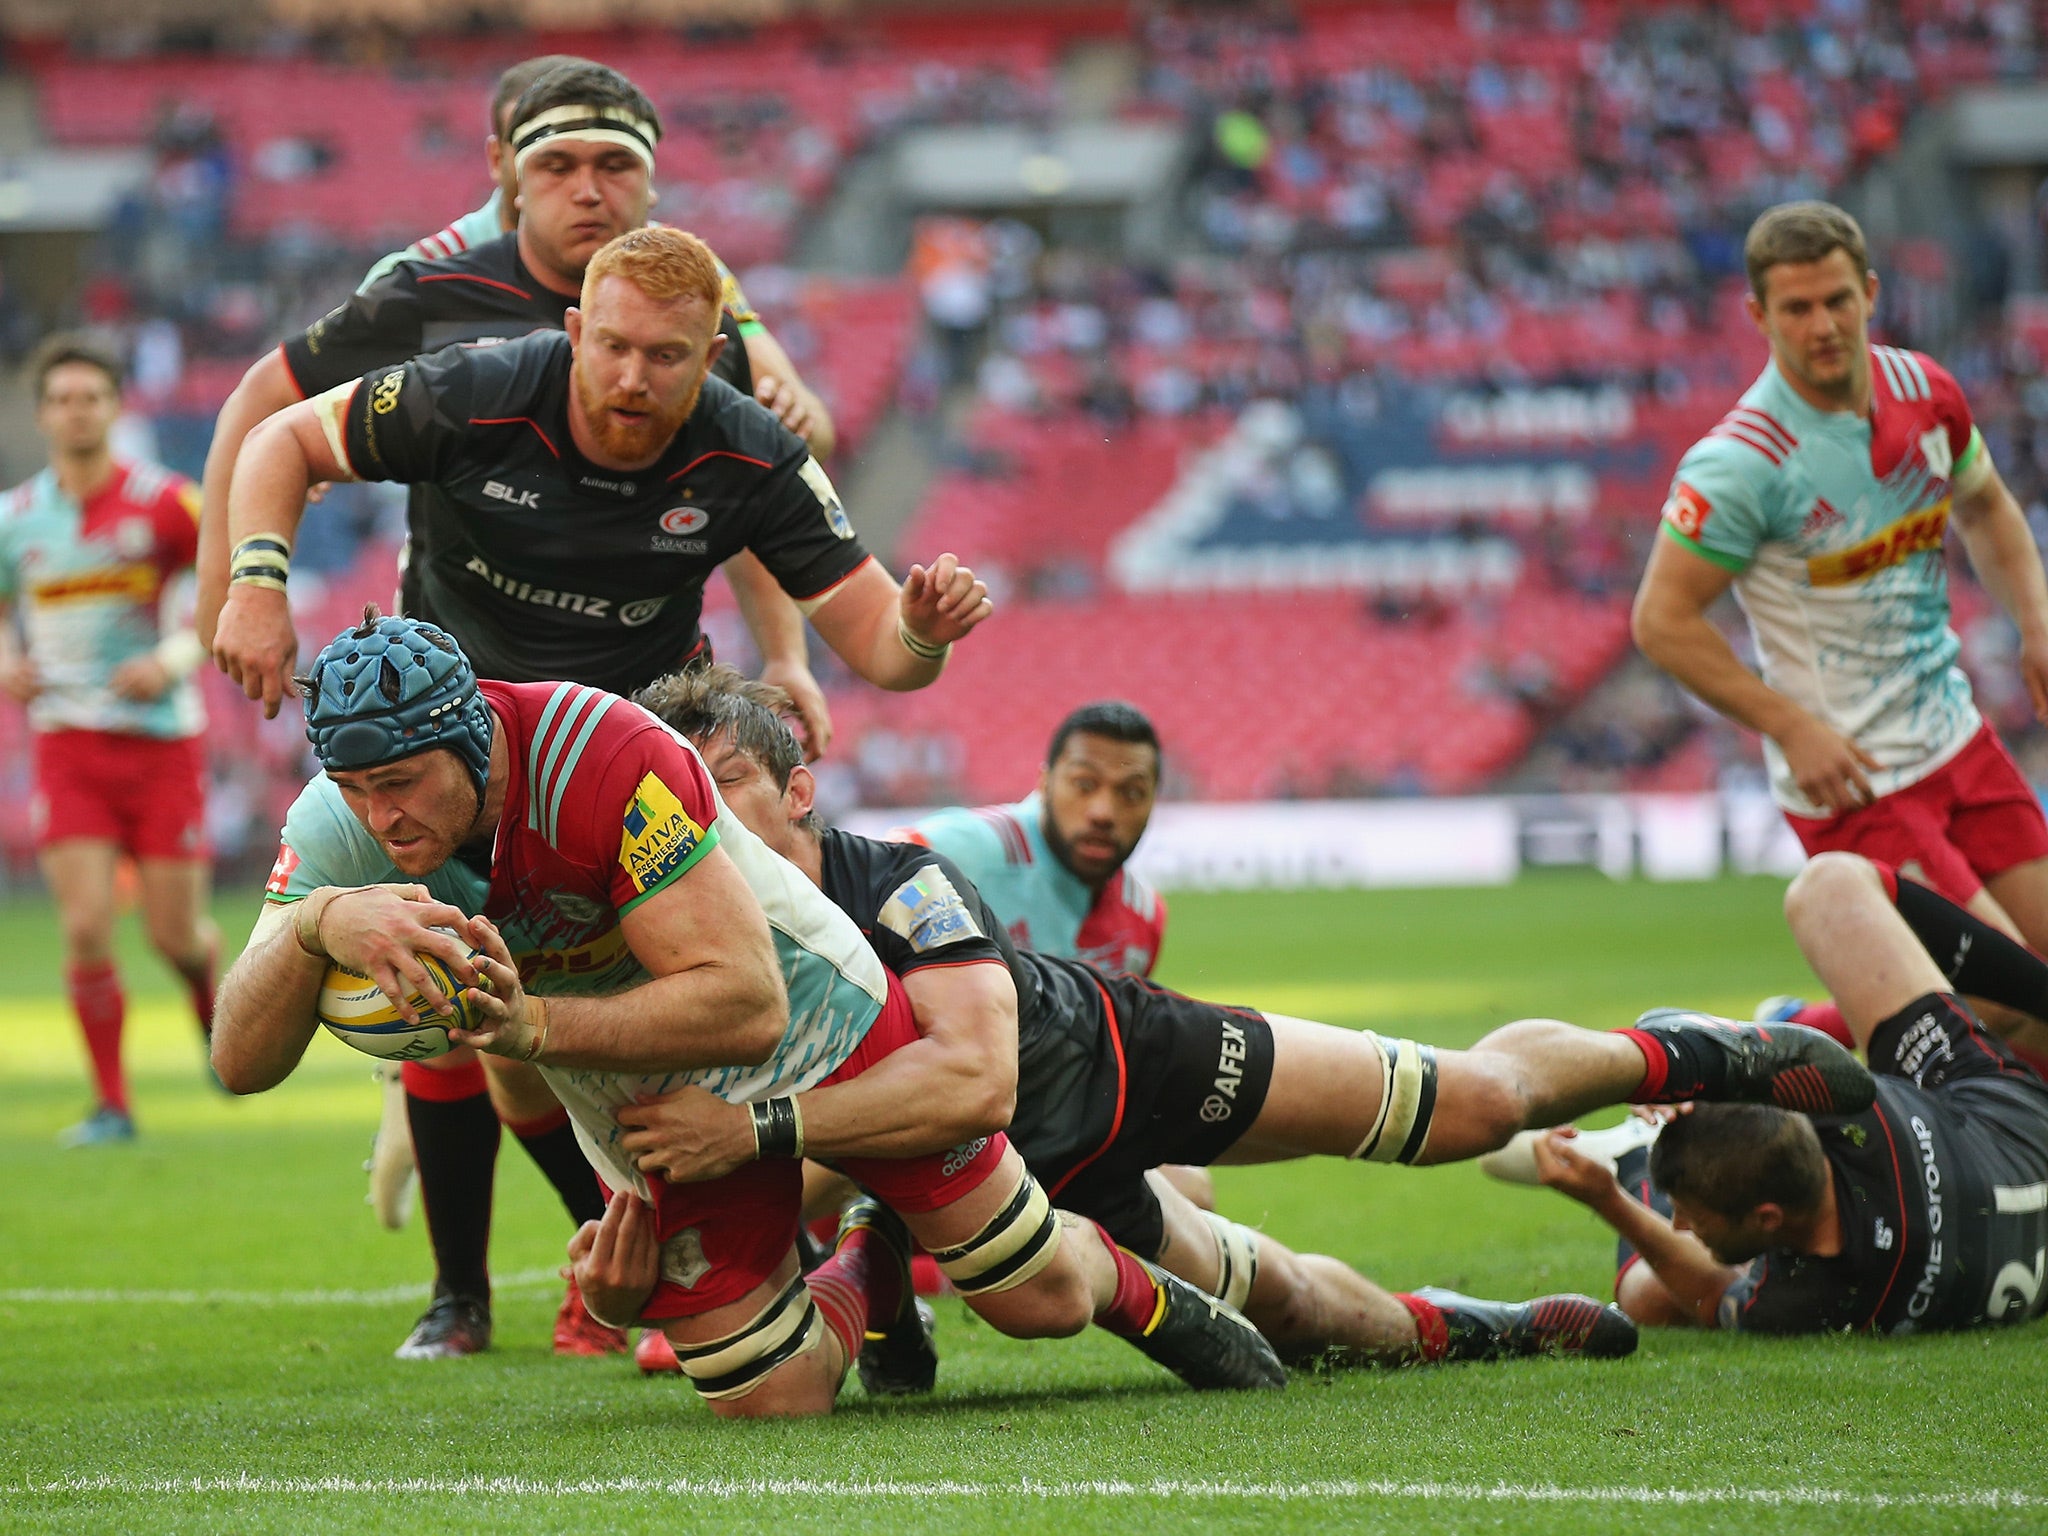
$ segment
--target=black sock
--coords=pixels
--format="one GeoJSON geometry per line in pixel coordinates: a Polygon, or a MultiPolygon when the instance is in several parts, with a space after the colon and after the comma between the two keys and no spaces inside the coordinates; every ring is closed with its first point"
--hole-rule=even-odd
{"type": "Polygon", "coordinates": [[[2048,964],[2020,943],[1925,886],[1901,876],[1897,879],[1895,903],[1899,912],[1944,973],[1955,992],[1996,1002],[2048,1021],[2048,964]]]}
{"type": "Polygon", "coordinates": [[[565,1113],[546,1129],[535,1132],[514,1125],[515,1136],[558,1194],[572,1220],[580,1227],[583,1222],[603,1219],[605,1201],[595,1173],[577,1141],[571,1124],[565,1113]]]}
{"type": "Polygon", "coordinates": [[[428,1100],[408,1093],[407,1106],[427,1226],[437,1268],[436,1294],[451,1293],[488,1300],[490,1290],[487,1263],[495,1163],[499,1140],[499,1121],[487,1093],[449,1101],[428,1100]]]}

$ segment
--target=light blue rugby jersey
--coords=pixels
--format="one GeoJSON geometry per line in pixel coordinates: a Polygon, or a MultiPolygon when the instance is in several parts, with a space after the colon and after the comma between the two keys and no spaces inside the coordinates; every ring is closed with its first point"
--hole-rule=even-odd
{"type": "MultiPolygon", "coordinates": [[[[1681,459],[1663,515],[1664,534],[1735,574],[1734,593],[1747,615],[1766,683],[1856,742],[1883,766],[1869,777],[1878,795],[1897,790],[1934,772],[1958,753],[1982,726],[1950,627],[1944,542],[1953,496],[1975,491],[1990,473],[1990,460],[1957,384],[1936,362],[1918,353],[1874,346],[1872,417],[1818,410],[1799,396],[1770,363],[1731,413],[1681,459]]],[[[1775,743],[1764,743],[1775,798],[1790,812],[1811,818],[1829,814],[1800,794],[1775,743]]]]}

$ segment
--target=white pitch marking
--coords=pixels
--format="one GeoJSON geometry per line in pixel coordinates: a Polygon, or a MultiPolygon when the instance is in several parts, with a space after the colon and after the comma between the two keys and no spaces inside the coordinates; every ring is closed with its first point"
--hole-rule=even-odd
{"type": "MultiPolygon", "coordinates": [[[[421,1301],[429,1289],[420,1283],[374,1289],[323,1289],[288,1291],[97,1289],[31,1288],[0,1290],[0,1305],[81,1305],[104,1304],[135,1306],[164,1305],[227,1305],[245,1307],[378,1306],[421,1301]]],[[[492,1280],[494,1292],[542,1289],[561,1282],[557,1268],[521,1271],[492,1280]]]]}
{"type": "Polygon", "coordinates": [[[1378,1480],[1328,1480],[1288,1483],[1156,1480],[1141,1482],[1110,1480],[987,1482],[834,1481],[814,1479],[677,1479],[629,1478],[558,1480],[511,1477],[416,1478],[242,1477],[145,1479],[96,1476],[0,1483],[0,1496],[103,1493],[137,1495],[236,1493],[275,1495],[476,1495],[555,1498],[647,1494],[731,1500],[768,1496],[908,1500],[939,1498],[1068,1500],[1149,1498],[1260,1499],[1287,1501],[1375,1498],[1409,1501],[1666,1506],[1722,1505],[1905,1509],[2019,1509],[2048,1507],[2048,1495],[2008,1490],[1889,1494],[1811,1487],[1778,1489],[1611,1487],[1580,1488],[1378,1480]]]}

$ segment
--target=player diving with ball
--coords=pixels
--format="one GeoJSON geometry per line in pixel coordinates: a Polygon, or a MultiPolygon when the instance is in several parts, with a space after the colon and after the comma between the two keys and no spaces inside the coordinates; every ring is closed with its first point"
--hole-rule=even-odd
{"type": "MultiPolygon", "coordinates": [[[[695,750],[634,703],[578,684],[480,682],[457,644],[434,625],[370,612],[322,650],[301,682],[309,738],[323,768],[288,813],[280,871],[248,945],[224,981],[213,1058],[223,1083],[240,1094],[272,1088],[294,1070],[316,1029],[320,990],[332,964],[378,979],[407,1023],[448,1005],[418,957],[431,954],[458,978],[475,1022],[449,1038],[536,1067],[565,1106],[609,1196],[603,1217],[580,1228],[569,1249],[583,1301],[601,1322],[662,1327],[696,1388],[722,1417],[826,1413],[875,1320],[893,1317],[909,1293],[909,1250],[899,1227],[852,1220],[827,1263],[803,1276],[795,1253],[807,1126],[796,1094],[867,1071],[916,1039],[919,1008],[949,1010],[957,978],[937,972],[906,985],[886,971],[849,919],[724,809],[695,750]],[[621,1149],[620,1111],[639,1098],[686,1085],[747,1106],[751,1151],[720,1178],[682,1185],[644,1178],[621,1149]]],[[[1056,1211],[1001,1132],[1009,1101],[999,1076],[976,1115],[927,1152],[841,1158],[842,1169],[885,1199],[987,1322],[1018,1337],[1065,1336],[1097,1322],[1198,1387],[1269,1387],[1286,1379],[1268,1343],[1236,1312],[1115,1245],[1093,1222],[1056,1211]]],[[[985,599],[945,604],[935,623],[950,640],[978,623],[985,599]]]]}

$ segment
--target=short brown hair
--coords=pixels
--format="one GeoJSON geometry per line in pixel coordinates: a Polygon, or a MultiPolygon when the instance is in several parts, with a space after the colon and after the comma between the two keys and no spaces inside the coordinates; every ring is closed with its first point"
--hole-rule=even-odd
{"type": "Polygon", "coordinates": [[[723,282],[716,259],[708,246],[694,235],[664,226],[647,226],[616,237],[593,256],[585,272],[579,303],[587,312],[593,293],[603,277],[621,276],[651,298],[663,302],[692,297],[703,302],[716,317],[722,306],[723,282]]]}
{"type": "Polygon", "coordinates": [[[83,364],[96,368],[106,375],[117,396],[123,388],[123,372],[117,357],[110,349],[87,337],[75,334],[59,334],[46,339],[36,350],[28,365],[35,387],[35,398],[39,402],[43,399],[49,375],[57,369],[70,364],[83,364]]]}
{"type": "Polygon", "coordinates": [[[513,124],[506,121],[507,113],[539,78],[557,68],[575,65],[584,65],[597,68],[593,61],[575,55],[551,54],[527,59],[508,68],[500,76],[493,93],[490,105],[490,125],[492,134],[507,140],[513,124]]]}
{"type": "Polygon", "coordinates": [[[1676,1117],[1662,1128],[1651,1150],[1650,1169],[1653,1182],[1671,1196],[1705,1208],[1729,1220],[1739,1222],[1763,1203],[1775,1203],[1787,1212],[1807,1212],[1818,1205],[1829,1177],[1829,1165],[1811,1122],[1801,1115],[1766,1104],[1697,1104],[1691,1113],[1676,1117]]]}
{"type": "Polygon", "coordinates": [[[1780,204],[1768,209],[1754,221],[1745,239],[1744,255],[1750,287],[1760,303],[1765,299],[1765,274],[1775,265],[1821,261],[1837,249],[1847,251],[1860,279],[1868,277],[1869,267],[1867,243],[1859,223],[1843,209],[1823,201],[1811,200],[1780,204]]]}
{"type": "Polygon", "coordinates": [[[730,734],[734,747],[768,773],[779,789],[786,789],[795,767],[803,762],[802,750],[784,717],[794,708],[790,696],[777,686],[746,678],[737,668],[719,663],[657,679],[634,695],[632,700],[699,746],[722,734],[730,734]]]}

